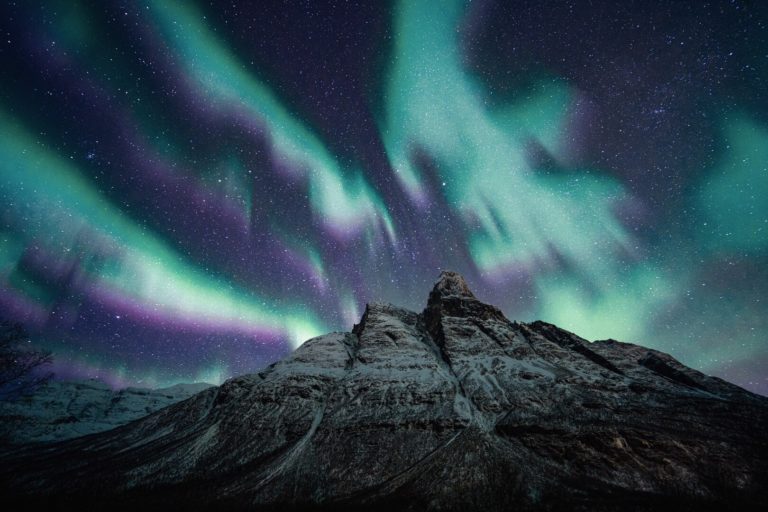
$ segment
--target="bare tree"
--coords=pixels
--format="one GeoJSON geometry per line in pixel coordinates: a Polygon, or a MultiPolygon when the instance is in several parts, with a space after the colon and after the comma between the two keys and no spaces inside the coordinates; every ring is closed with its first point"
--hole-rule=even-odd
{"type": "Polygon", "coordinates": [[[52,354],[47,351],[25,347],[29,340],[27,333],[20,324],[0,320],[0,399],[14,398],[31,392],[39,385],[46,382],[52,377],[52,373],[40,373],[40,367],[52,363],[52,354]]]}

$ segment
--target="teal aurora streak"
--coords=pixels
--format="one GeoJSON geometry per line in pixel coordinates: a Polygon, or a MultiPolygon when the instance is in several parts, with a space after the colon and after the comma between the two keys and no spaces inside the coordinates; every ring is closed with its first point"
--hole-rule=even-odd
{"type": "MultiPolygon", "coordinates": [[[[479,294],[516,319],[542,318],[591,339],[612,337],[669,351],[684,363],[766,393],[766,312],[768,229],[768,131],[765,112],[732,98],[697,105],[711,130],[710,142],[690,164],[684,185],[666,200],[635,186],[640,178],[663,190],[663,177],[639,178],[584,149],[585,126],[601,122],[598,101],[577,77],[554,64],[490,77],[479,62],[484,34],[497,30],[480,8],[454,0],[435,2],[398,2],[390,12],[356,13],[381,20],[383,28],[371,32],[378,58],[355,60],[349,69],[376,77],[363,87],[367,111],[357,111],[361,129],[376,133],[368,148],[344,138],[355,126],[328,130],[340,100],[301,101],[301,93],[329,98],[310,76],[319,64],[268,60],[268,50],[252,50],[261,58],[250,58],[247,43],[272,36],[265,16],[261,32],[236,31],[203,6],[181,1],[136,2],[126,10],[77,2],[51,2],[40,8],[20,7],[8,15],[35,36],[12,35],[4,54],[20,72],[3,86],[0,107],[0,196],[4,202],[0,240],[0,297],[5,317],[25,322],[36,343],[53,349],[61,375],[96,375],[116,385],[223,379],[268,363],[308,338],[333,329],[349,329],[368,300],[386,300],[419,309],[432,279],[442,267],[459,270],[471,278],[479,294]],[[307,80],[289,87],[280,80],[281,65],[307,80]]],[[[629,155],[642,142],[617,132],[629,155]]],[[[674,145],[658,150],[680,163],[674,145]]],[[[756,73],[765,80],[766,59],[756,73]]]]}

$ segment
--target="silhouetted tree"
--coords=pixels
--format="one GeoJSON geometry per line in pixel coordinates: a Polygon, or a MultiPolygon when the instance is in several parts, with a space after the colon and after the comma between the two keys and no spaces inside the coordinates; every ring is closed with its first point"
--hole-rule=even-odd
{"type": "Polygon", "coordinates": [[[0,320],[0,399],[14,398],[31,392],[39,385],[47,381],[52,377],[51,373],[43,374],[38,371],[40,367],[51,363],[52,357],[50,352],[24,346],[29,342],[28,334],[20,324],[0,320]]]}

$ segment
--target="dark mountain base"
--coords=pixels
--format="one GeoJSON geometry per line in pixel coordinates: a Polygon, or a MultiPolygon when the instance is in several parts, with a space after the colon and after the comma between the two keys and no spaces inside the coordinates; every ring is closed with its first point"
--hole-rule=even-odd
{"type": "Polygon", "coordinates": [[[618,491],[603,495],[585,495],[579,500],[568,498],[546,497],[537,505],[512,503],[503,498],[494,499],[490,496],[477,496],[474,504],[463,504],[435,509],[420,496],[391,496],[378,501],[362,504],[356,500],[321,503],[275,503],[267,505],[255,505],[241,502],[236,499],[222,499],[208,503],[209,496],[204,496],[202,491],[191,485],[158,490],[153,492],[139,491],[103,496],[82,494],[67,496],[46,496],[0,495],[5,510],[30,510],[87,512],[91,511],[130,512],[167,512],[172,509],[193,512],[360,512],[423,511],[430,510],[477,512],[492,510],[567,512],[726,512],[761,512],[765,510],[764,497],[733,496],[729,499],[719,500],[698,500],[683,496],[656,496],[618,491]]]}

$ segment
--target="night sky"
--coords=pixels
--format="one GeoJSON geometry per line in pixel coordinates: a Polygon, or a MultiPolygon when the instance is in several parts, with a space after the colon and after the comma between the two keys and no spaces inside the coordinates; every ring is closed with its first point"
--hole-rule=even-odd
{"type": "Polygon", "coordinates": [[[666,351],[690,366],[768,395],[768,16],[762,2],[473,1],[329,2],[56,1],[3,2],[0,15],[0,318],[23,322],[36,346],[54,351],[54,371],[62,378],[99,377],[114,386],[153,386],[200,380],[215,382],[271,364],[311,336],[352,327],[369,301],[388,301],[420,312],[441,268],[462,272],[479,298],[499,306],[510,319],[549,321],[589,339],[615,338],[666,351]]]}

